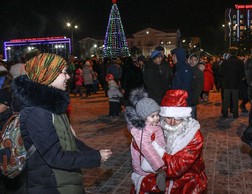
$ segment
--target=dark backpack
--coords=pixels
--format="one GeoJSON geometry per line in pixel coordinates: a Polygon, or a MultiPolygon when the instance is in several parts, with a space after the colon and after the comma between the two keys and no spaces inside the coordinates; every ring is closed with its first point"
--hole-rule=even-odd
{"type": "Polygon", "coordinates": [[[10,155],[8,158],[7,154],[3,154],[2,158],[2,162],[0,164],[0,170],[3,175],[8,177],[12,179],[19,175],[21,173],[25,166],[26,160],[34,153],[36,149],[34,145],[31,146],[27,152],[25,148],[22,137],[21,138],[20,123],[20,114],[16,112],[14,112],[7,121],[2,129],[1,133],[0,150],[4,150],[9,149],[10,151],[10,155]]]}

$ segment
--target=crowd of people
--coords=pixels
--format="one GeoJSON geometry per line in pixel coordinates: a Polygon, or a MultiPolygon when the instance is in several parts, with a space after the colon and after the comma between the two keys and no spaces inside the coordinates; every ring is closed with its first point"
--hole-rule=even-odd
{"type": "MultiPolygon", "coordinates": [[[[166,57],[164,47],[158,46],[146,57],[142,55],[137,57],[109,58],[101,59],[95,56],[85,60],[77,60],[72,56],[67,61],[55,54],[43,53],[37,53],[29,58],[23,58],[11,63],[5,62],[0,58],[0,128],[14,111],[20,112],[20,127],[26,150],[34,145],[36,149],[35,153],[29,158],[27,168],[24,174],[15,180],[15,184],[8,184],[13,181],[1,177],[3,188],[14,193],[84,193],[81,176],[80,168],[97,167],[111,156],[112,152],[108,149],[94,150],[77,139],[69,121],[69,112],[71,108],[70,97],[85,99],[99,90],[103,90],[109,104],[108,115],[113,119],[124,113],[132,139],[131,147],[133,171],[132,176],[133,186],[130,193],[156,193],[163,192],[175,194],[184,193],[204,193],[207,188],[207,180],[204,163],[202,156],[203,136],[200,132],[200,125],[197,119],[197,104],[209,102],[209,91],[221,92],[222,106],[221,119],[226,119],[231,117],[235,119],[239,117],[239,107],[242,112],[248,112],[246,105],[252,102],[252,60],[250,55],[239,55],[236,49],[231,49],[222,56],[201,56],[197,53],[187,54],[183,48],[176,48],[166,57]]],[[[248,119],[248,129],[252,128],[252,111],[250,107],[248,119]]],[[[241,140],[247,143],[252,142],[252,132],[241,140]]]]}

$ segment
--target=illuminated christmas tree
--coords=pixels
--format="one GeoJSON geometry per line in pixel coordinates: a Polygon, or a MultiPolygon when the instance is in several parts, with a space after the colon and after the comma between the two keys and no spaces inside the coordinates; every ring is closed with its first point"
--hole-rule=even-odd
{"type": "Polygon", "coordinates": [[[106,32],[103,51],[104,52],[103,56],[105,57],[109,57],[114,58],[119,57],[130,56],[129,51],[127,43],[125,34],[124,32],[122,23],[120,15],[118,8],[116,4],[116,0],[112,0],[113,5],[110,14],[106,32]]]}

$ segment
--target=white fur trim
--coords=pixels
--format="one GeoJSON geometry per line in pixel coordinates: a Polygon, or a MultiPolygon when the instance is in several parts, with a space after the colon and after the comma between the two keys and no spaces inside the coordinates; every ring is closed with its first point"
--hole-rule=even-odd
{"type": "Polygon", "coordinates": [[[135,187],[136,194],[139,194],[142,181],[144,177],[145,176],[142,176],[134,172],[132,172],[131,178],[133,183],[135,187]]]}
{"type": "Polygon", "coordinates": [[[163,117],[190,117],[191,115],[191,111],[192,111],[191,107],[161,107],[161,110],[159,114],[163,117]]]}
{"type": "Polygon", "coordinates": [[[156,150],[160,157],[164,157],[163,156],[165,152],[165,149],[163,148],[159,145],[158,145],[156,141],[153,141],[152,144],[155,150],[156,150]]]}
{"type": "Polygon", "coordinates": [[[170,179],[169,184],[168,190],[167,188],[166,190],[167,194],[170,194],[171,193],[171,189],[172,189],[174,183],[172,179],[170,179]]]}
{"type": "Polygon", "coordinates": [[[144,171],[148,173],[155,173],[154,169],[152,167],[147,160],[143,157],[142,158],[141,165],[141,169],[144,171]]]}

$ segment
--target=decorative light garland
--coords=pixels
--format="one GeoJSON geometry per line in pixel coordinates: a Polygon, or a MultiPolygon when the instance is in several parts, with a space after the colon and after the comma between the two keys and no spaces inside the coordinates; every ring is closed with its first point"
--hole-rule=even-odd
{"type": "Polygon", "coordinates": [[[130,55],[125,34],[124,32],[122,23],[120,15],[118,8],[116,4],[116,0],[112,0],[113,5],[110,14],[108,23],[104,42],[103,55],[104,57],[108,57],[115,58],[120,57],[131,56],[130,55]]]}

